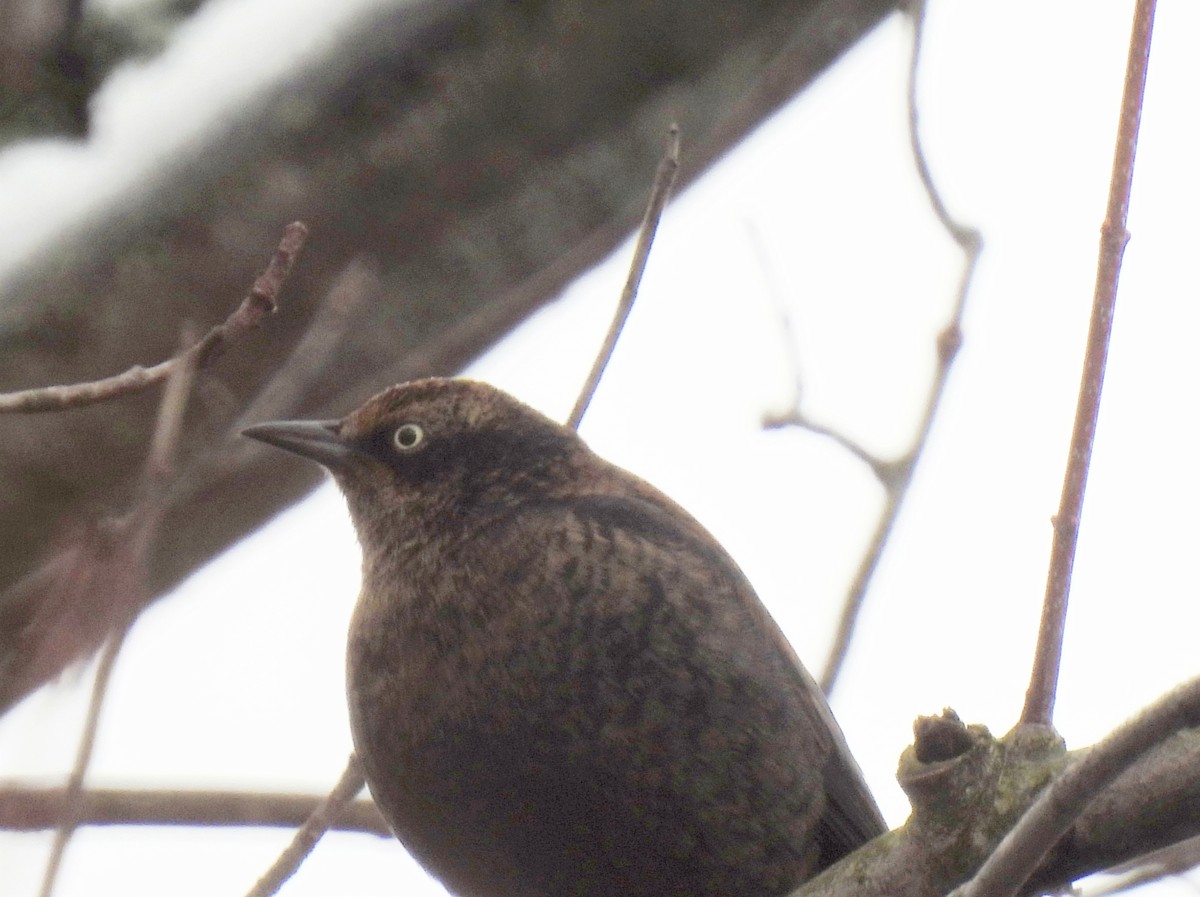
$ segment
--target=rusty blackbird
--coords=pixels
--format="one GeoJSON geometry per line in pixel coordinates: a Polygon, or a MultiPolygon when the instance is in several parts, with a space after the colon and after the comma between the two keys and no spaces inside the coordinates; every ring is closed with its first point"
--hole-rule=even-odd
{"type": "Polygon", "coordinates": [[[453,894],[475,897],[777,897],[885,829],[884,824],[820,692],[732,559],[698,522],[653,486],[596,456],[573,432],[487,384],[459,379],[426,379],[389,388],[341,420],[277,422],[250,427],[244,434],[316,461],[328,468],[346,496],[363,552],[362,587],[349,632],[347,684],[352,734],[371,792],[399,839],[453,894]]]}

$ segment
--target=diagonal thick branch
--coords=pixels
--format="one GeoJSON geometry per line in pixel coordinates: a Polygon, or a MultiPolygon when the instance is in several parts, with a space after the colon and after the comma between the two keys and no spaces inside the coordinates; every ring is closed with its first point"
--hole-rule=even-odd
{"type": "Polygon", "coordinates": [[[1040,794],[1037,800],[991,854],[970,882],[955,891],[952,897],[1015,897],[1037,867],[1103,789],[1150,751],[1179,731],[1200,726],[1200,677],[1178,687],[1143,711],[1088,751],[1040,794]]]}

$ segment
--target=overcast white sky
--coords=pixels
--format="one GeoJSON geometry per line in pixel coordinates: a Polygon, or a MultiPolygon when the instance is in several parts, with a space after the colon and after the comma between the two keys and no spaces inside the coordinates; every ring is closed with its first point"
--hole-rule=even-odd
{"type": "MultiPolygon", "coordinates": [[[[760,416],[787,403],[792,381],[775,305],[781,297],[795,322],[806,412],[890,456],[908,441],[933,368],[933,342],[951,303],[960,257],[930,215],[908,157],[904,102],[909,30],[896,16],[672,205],[662,225],[635,314],[581,432],[598,451],[658,484],[700,517],[736,556],[811,668],[820,668],[842,595],[882,499],[867,470],[827,440],[801,432],[761,432],[760,416]]],[[[921,75],[921,117],[930,163],[954,213],[985,232],[986,247],[964,325],[965,341],[934,433],[875,583],[834,707],[891,823],[902,823],[908,808],[892,777],[915,716],[952,706],[966,719],[1006,732],[1023,700],[1089,309],[1132,2],[1012,0],[1004,4],[933,2],[921,75]]],[[[1194,548],[1200,538],[1194,402],[1198,292],[1194,271],[1200,236],[1200,134],[1195,117],[1197,3],[1160,3],[1116,328],[1077,565],[1057,721],[1070,745],[1085,746],[1172,685],[1197,673],[1194,548]]],[[[96,784],[326,791],[350,751],[342,691],[343,632],[356,589],[358,552],[337,492],[328,485],[158,603],[136,627],[117,670],[90,780],[96,784]]],[[[134,171],[135,127],[179,139],[179,131],[154,125],[212,54],[210,42],[252,32],[241,16],[268,16],[285,0],[215,0],[186,42],[148,71],[126,75],[99,99],[101,145],[90,157],[41,145],[0,161],[0,265],[54,227],[62,204],[55,183],[112,183],[112,170],[134,171]]],[[[277,831],[83,830],[72,843],[57,894],[235,895],[245,892],[291,835],[277,831]]],[[[629,258],[625,247],[471,370],[556,416],[565,416],[610,316],[629,258]]],[[[0,722],[0,776],[53,782],[70,766],[91,670],[35,696],[0,722]]],[[[417,878],[398,845],[361,836],[332,836],[285,889],[285,895],[440,893],[417,878]]],[[[0,896],[35,894],[48,838],[0,834],[0,896]]],[[[322,33],[320,3],[301,13],[285,16],[310,37],[322,33]]],[[[1178,882],[1157,893],[1195,893],[1178,882]]]]}

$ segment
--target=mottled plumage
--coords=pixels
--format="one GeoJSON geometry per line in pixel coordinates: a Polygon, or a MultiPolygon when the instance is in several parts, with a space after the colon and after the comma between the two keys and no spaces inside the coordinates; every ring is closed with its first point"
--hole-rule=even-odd
{"type": "Polygon", "coordinates": [[[376,396],[341,421],[267,424],[246,433],[327,465],[346,495],[363,549],[363,586],[350,630],[348,692],[354,741],[374,797],[399,838],[425,867],[462,897],[776,897],[883,830],[881,819],[822,697],[735,563],[693,518],[650,485],[594,455],[574,433],[482,382],[431,379],[398,386],[376,396]]]}

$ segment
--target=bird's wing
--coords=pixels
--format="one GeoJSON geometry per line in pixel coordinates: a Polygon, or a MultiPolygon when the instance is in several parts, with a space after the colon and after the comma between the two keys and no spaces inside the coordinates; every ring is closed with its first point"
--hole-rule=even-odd
{"type": "Polygon", "coordinates": [[[514,565],[545,564],[547,588],[573,587],[591,593],[604,590],[603,578],[624,577],[620,583],[609,582],[609,600],[631,602],[630,607],[651,600],[673,602],[676,610],[693,616],[689,624],[703,647],[721,652],[735,663],[773,667],[774,673],[791,682],[818,748],[828,758],[822,770],[827,806],[820,823],[823,852],[831,861],[887,829],[825,699],[736,563],[704,528],[677,505],[638,481],[638,494],[573,496],[569,501],[540,503],[521,510],[510,532],[519,533],[522,546],[536,546],[537,560],[516,545],[510,555],[514,565]]]}

